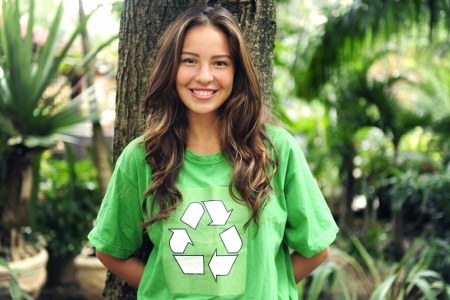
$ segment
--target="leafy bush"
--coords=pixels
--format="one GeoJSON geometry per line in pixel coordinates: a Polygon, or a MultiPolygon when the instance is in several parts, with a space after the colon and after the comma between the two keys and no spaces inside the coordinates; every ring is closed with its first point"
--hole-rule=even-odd
{"type": "Polygon", "coordinates": [[[40,198],[37,205],[37,226],[36,231],[44,236],[47,243],[47,249],[51,257],[62,257],[68,254],[77,254],[80,252],[87,235],[91,229],[100,203],[97,183],[96,178],[96,171],[90,159],[86,159],[75,162],[69,157],[67,161],[51,158],[47,160],[43,160],[41,172],[40,191],[40,198]]]}
{"type": "Polygon", "coordinates": [[[441,174],[431,174],[425,175],[421,178],[421,182],[424,199],[426,199],[426,211],[431,221],[433,233],[434,236],[438,237],[450,242],[450,173],[443,173],[441,174]]]}
{"type": "Polygon", "coordinates": [[[413,171],[407,171],[397,174],[390,181],[390,185],[386,187],[388,191],[383,195],[385,202],[390,202],[393,210],[401,210],[403,214],[405,223],[411,225],[415,235],[428,228],[431,232],[431,236],[443,239],[450,242],[450,201],[450,176],[447,172],[419,174],[413,171]]]}
{"type": "Polygon", "coordinates": [[[361,241],[349,230],[347,234],[350,243],[352,243],[363,259],[363,263],[358,262],[354,257],[336,247],[332,247],[332,262],[326,262],[312,273],[310,284],[306,288],[309,296],[303,299],[313,300],[322,299],[318,296],[325,296],[325,299],[343,299],[348,300],[361,298],[355,292],[359,286],[364,288],[368,294],[361,299],[379,300],[428,299],[450,299],[450,286],[439,271],[432,269],[432,261],[439,255],[448,259],[450,252],[450,248],[445,241],[438,239],[427,240],[423,237],[417,238],[410,246],[399,262],[395,263],[381,258],[376,260],[371,256],[361,241]],[[347,278],[346,273],[352,269],[357,276],[347,278]]]}
{"type": "MultiPolygon", "coordinates": [[[[446,171],[422,174],[410,170],[408,171],[400,172],[390,179],[389,186],[385,187],[384,202],[390,202],[393,210],[401,210],[405,227],[405,233],[409,238],[413,238],[426,232],[428,240],[439,239],[446,243],[450,243],[450,174],[446,171]]],[[[440,274],[446,281],[450,281],[450,261],[446,256],[450,252],[439,246],[434,258],[430,264],[430,269],[434,270],[440,274]]],[[[392,248],[387,247],[384,251],[385,255],[392,257],[392,248]]]]}

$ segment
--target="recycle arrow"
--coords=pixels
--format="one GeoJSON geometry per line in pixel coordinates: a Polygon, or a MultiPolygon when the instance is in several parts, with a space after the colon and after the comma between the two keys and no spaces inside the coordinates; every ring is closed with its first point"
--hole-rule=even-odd
{"type": "Polygon", "coordinates": [[[204,213],[204,209],[201,203],[195,202],[193,202],[189,204],[189,205],[180,220],[189,226],[194,229],[196,229],[204,213]]]}
{"type": "Polygon", "coordinates": [[[220,236],[225,247],[228,253],[235,253],[239,252],[242,246],[242,241],[238,232],[235,226],[232,226],[220,234],[220,236]]]}
{"type": "Polygon", "coordinates": [[[225,276],[229,274],[232,267],[237,257],[237,255],[217,255],[217,249],[216,249],[209,263],[209,267],[216,281],[218,276],[225,276]]]}
{"type": "Polygon", "coordinates": [[[188,234],[185,229],[168,229],[173,232],[173,233],[170,239],[170,247],[173,253],[184,253],[185,250],[188,244],[194,245],[193,244],[188,234]]]}
{"type": "Polygon", "coordinates": [[[212,220],[212,222],[208,225],[215,226],[222,226],[226,224],[228,219],[231,214],[232,210],[228,211],[227,210],[223,202],[219,200],[211,200],[207,201],[204,201],[205,206],[212,220]]]}
{"type": "Polygon", "coordinates": [[[179,265],[184,274],[204,274],[204,264],[203,262],[204,258],[202,255],[192,256],[187,255],[183,256],[177,256],[173,255],[179,265]]]}

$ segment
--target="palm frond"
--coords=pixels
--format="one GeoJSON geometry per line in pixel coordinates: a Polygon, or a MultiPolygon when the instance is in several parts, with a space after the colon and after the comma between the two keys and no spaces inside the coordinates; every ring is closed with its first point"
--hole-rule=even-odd
{"type": "MultiPolygon", "coordinates": [[[[0,130],[16,142],[23,142],[30,138],[36,141],[40,139],[47,145],[49,139],[56,134],[63,134],[72,126],[85,121],[92,121],[98,114],[93,109],[96,105],[89,105],[86,110],[82,108],[83,101],[79,100],[70,101],[56,98],[62,89],[58,89],[44,100],[44,95],[50,85],[54,84],[58,74],[58,69],[81,30],[86,24],[93,12],[86,17],[72,33],[69,39],[64,44],[61,28],[63,9],[62,0],[57,7],[49,27],[46,41],[43,46],[33,44],[34,9],[35,1],[30,1],[28,12],[29,16],[25,38],[21,34],[18,0],[7,1],[2,0],[3,16],[5,26],[0,26],[0,71],[3,75],[0,79],[0,122],[1,126],[0,130]]],[[[90,62],[101,49],[113,39],[109,39],[87,57],[83,59],[80,68],[90,62]]]]}
{"type": "Polygon", "coordinates": [[[343,10],[332,9],[328,17],[328,21],[325,25],[323,34],[318,45],[311,56],[306,73],[296,73],[296,94],[306,97],[317,94],[320,89],[342,65],[353,61],[368,45],[372,46],[374,42],[381,39],[387,40],[403,32],[415,32],[420,36],[427,36],[432,41],[434,32],[441,26],[450,31],[450,19],[446,17],[450,3],[446,0],[423,1],[419,0],[400,0],[396,1],[384,0],[361,0],[355,2],[341,13],[336,13],[343,10]],[[421,28],[428,28],[427,32],[421,28]]]}

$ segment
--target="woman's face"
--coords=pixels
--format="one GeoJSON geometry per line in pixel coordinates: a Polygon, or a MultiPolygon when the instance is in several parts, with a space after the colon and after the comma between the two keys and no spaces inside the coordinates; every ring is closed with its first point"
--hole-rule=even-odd
{"type": "Polygon", "coordinates": [[[222,31],[215,27],[211,26],[196,26],[188,31],[185,36],[176,79],[176,89],[181,100],[187,108],[187,114],[190,121],[192,118],[209,115],[217,117],[217,110],[228,98],[232,91],[235,67],[227,37],[222,31]]]}

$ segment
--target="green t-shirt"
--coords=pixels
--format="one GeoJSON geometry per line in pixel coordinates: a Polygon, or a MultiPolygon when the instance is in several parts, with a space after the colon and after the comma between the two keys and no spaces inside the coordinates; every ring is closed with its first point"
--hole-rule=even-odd
{"type": "MultiPolygon", "coordinates": [[[[308,257],[321,251],[333,242],[338,230],[328,207],[309,169],[303,154],[296,140],[284,129],[271,125],[266,125],[267,132],[276,147],[279,156],[277,173],[272,180],[273,192],[268,203],[262,212],[259,229],[253,221],[246,231],[243,227],[249,216],[249,208],[233,200],[229,193],[229,184],[233,166],[220,153],[209,155],[197,155],[186,149],[184,162],[176,183],[183,196],[183,202],[170,217],[154,224],[148,231],[154,248],[146,265],[138,291],[138,299],[281,299],[298,299],[290,258],[290,248],[308,257]]],[[[151,179],[151,168],[144,160],[143,138],[139,137],[128,145],[118,160],[94,227],[88,238],[98,250],[119,258],[127,258],[141,246],[143,235],[139,223],[147,219],[140,208],[151,179]]]]}

